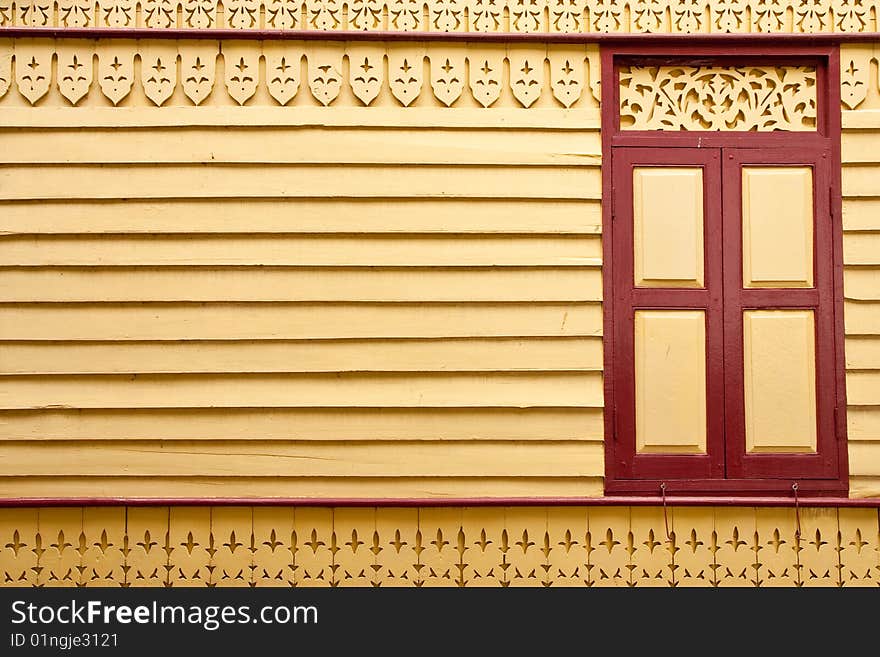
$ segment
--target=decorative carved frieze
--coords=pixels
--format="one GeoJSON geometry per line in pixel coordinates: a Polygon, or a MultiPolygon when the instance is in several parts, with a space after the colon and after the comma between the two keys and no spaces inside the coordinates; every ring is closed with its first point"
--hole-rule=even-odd
{"type": "Polygon", "coordinates": [[[815,131],[817,103],[817,73],[815,68],[791,66],[696,67],[688,66],[633,66],[621,69],[619,87],[621,128],[625,130],[711,131],[815,131]]]}
{"type": "Polygon", "coordinates": [[[875,0],[625,0],[427,0],[229,0],[220,4],[219,0],[97,0],[0,0],[0,25],[77,27],[241,29],[287,29],[361,31],[368,30],[494,33],[587,33],[591,32],[706,33],[775,32],[784,33],[861,32],[878,31],[875,0]]]}
{"type": "Polygon", "coordinates": [[[543,103],[545,107],[596,106],[599,99],[597,46],[486,45],[363,42],[243,41],[92,40],[0,39],[0,105],[8,101],[13,69],[17,91],[30,105],[59,103],[59,97],[48,92],[55,87],[63,99],[62,105],[83,105],[89,94],[99,93],[114,106],[125,106],[136,84],[146,98],[156,107],[185,104],[200,105],[222,92],[236,105],[277,103],[284,106],[298,104],[411,107],[415,105],[530,108],[543,103]],[[311,99],[302,99],[303,87],[311,99]]]}
{"type": "Polygon", "coordinates": [[[756,587],[779,586],[877,586],[880,581],[880,549],[876,509],[752,508],[611,507],[485,508],[357,508],[228,507],[92,508],[10,509],[0,511],[0,580],[4,586],[233,586],[518,586],[551,587],[653,586],[756,587]]]}

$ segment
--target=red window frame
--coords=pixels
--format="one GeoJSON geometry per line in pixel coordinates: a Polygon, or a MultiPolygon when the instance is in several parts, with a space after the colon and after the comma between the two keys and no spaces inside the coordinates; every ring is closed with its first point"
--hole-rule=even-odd
{"type": "Polygon", "coordinates": [[[740,47],[724,50],[694,46],[674,50],[650,46],[607,48],[602,51],[603,208],[606,494],[646,494],[659,492],[662,483],[667,493],[759,495],[790,492],[795,480],[801,492],[829,496],[848,492],[843,310],[842,243],[840,177],[840,111],[839,86],[839,55],[835,47],[740,47]],[[817,130],[813,132],[674,132],[619,130],[619,66],[639,63],[708,65],[814,65],[817,69],[817,130]],[[763,307],[810,308],[816,310],[817,455],[745,455],[744,432],[742,309],[763,307]],[[633,308],[707,308],[707,455],[636,455],[634,437],[633,308]],[[815,190],[814,289],[742,289],[741,222],[721,219],[741,216],[741,194],[737,169],[743,164],[786,165],[802,163],[813,167],[815,190]],[[706,287],[702,289],[649,289],[633,287],[632,207],[613,198],[632,198],[632,165],[639,164],[703,166],[706,191],[704,202],[706,287]],[[712,232],[723,231],[723,259],[720,240],[708,239],[712,232]],[[828,188],[830,196],[827,205],[820,191],[828,188]]]}

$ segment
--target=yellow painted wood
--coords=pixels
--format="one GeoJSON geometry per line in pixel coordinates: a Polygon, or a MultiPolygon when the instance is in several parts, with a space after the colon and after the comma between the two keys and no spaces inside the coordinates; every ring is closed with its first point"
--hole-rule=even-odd
{"type": "Polygon", "coordinates": [[[82,551],[77,548],[85,548],[83,526],[83,509],[74,507],[60,507],[56,508],[40,508],[38,515],[38,529],[42,551],[39,555],[40,570],[37,579],[37,586],[58,587],[72,587],[81,584],[82,551]]]}
{"type": "Polygon", "coordinates": [[[544,128],[518,130],[512,133],[491,127],[469,131],[444,129],[335,127],[331,130],[321,126],[234,128],[222,126],[211,128],[182,127],[178,128],[69,130],[17,129],[0,131],[5,148],[0,157],[0,164],[103,164],[212,162],[217,163],[378,164],[472,164],[561,165],[598,164],[601,156],[601,143],[598,131],[555,131],[544,128]]]}
{"type": "Polygon", "coordinates": [[[576,440],[601,441],[603,434],[603,414],[601,408],[419,408],[206,408],[172,409],[48,409],[25,411],[6,411],[0,414],[0,440],[27,441],[60,440],[78,441],[131,440],[430,440],[576,440]]]}
{"type": "Polygon", "coordinates": [[[868,164],[844,164],[842,171],[842,192],[844,197],[857,197],[868,198],[878,196],[877,177],[877,170],[875,166],[868,164]]]}
{"type": "Polygon", "coordinates": [[[287,587],[293,584],[294,555],[290,551],[294,529],[294,509],[281,507],[254,507],[253,512],[253,562],[256,567],[253,572],[253,585],[259,587],[287,587]]]}
{"type": "MultiPolygon", "coordinates": [[[[39,510],[35,508],[0,508],[0,566],[3,586],[35,586],[42,571],[40,565],[42,545],[37,546],[37,537],[39,533],[39,510]]],[[[42,544],[42,535],[39,540],[42,544]]]]}
{"type": "Polygon", "coordinates": [[[845,110],[841,112],[842,118],[842,128],[845,130],[871,130],[880,129],[880,109],[861,109],[857,111],[849,111],[845,110]]]}
{"type": "Polygon", "coordinates": [[[872,406],[852,406],[847,409],[847,431],[849,440],[880,440],[880,404],[872,406]]]}
{"type": "Polygon", "coordinates": [[[805,587],[828,586],[839,586],[841,581],[838,557],[840,545],[837,543],[840,539],[837,516],[838,508],[809,508],[801,510],[801,535],[798,544],[801,549],[798,555],[800,570],[800,579],[799,584],[805,587]]]}
{"type": "Polygon", "coordinates": [[[549,372],[545,373],[433,373],[429,374],[379,373],[220,375],[114,375],[55,376],[48,378],[37,376],[4,377],[0,381],[0,409],[50,408],[169,408],[206,407],[304,407],[315,406],[360,407],[494,407],[565,406],[601,408],[603,403],[602,377],[596,372],[549,372]]]}
{"type": "Polygon", "coordinates": [[[846,373],[847,393],[847,400],[849,404],[868,406],[880,404],[880,371],[866,370],[861,371],[851,371],[846,373]]]}
{"type": "Polygon", "coordinates": [[[219,441],[192,443],[182,441],[169,444],[152,441],[105,442],[84,447],[78,444],[45,441],[37,445],[8,444],[4,446],[4,464],[19,476],[220,477],[461,477],[600,477],[603,467],[603,449],[600,442],[499,441],[474,443],[469,441],[443,442],[416,441],[372,442],[261,442],[235,443],[219,441]]]}
{"type": "Polygon", "coordinates": [[[667,510],[677,549],[673,558],[675,566],[674,578],[675,586],[685,588],[710,586],[716,581],[717,565],[714,557],[716,550],[713,549],[714,513],[710,509],[690,507],[676,507],[667,510]]]}
{"type": "Polygon", "coordinates": [[[628,548],[632,550],[630,558],[632,566],[632,585],[642,588],[669,587],[675,580],[673,557],[675,551],[671,534],[673,527],[668,509],[665,521],[663,508],[651,507],[631,507],[630,512],[630,521],[632,538],[627,538],[628,548]],[[670,535],[665,534],[667,522],[669,522],[670,535]]]}
{"type": "Polygon", "coordinates": [[[876,509],[840,508],[838,512],[838,522],[840,534],[840,567],[841,584],[846,587],[877,587],[880,582],[880,532],[873,532],[873,525],[877,522],[878,514],[876,509]]]}
{"type": "Polygon", "coordinates": [[[706,453],[706,369],[705,312],[697,310],[636,310],[635,316],[636,448],[637,453],[706,453]]]}
{"type": "Polygon", "coordinates": [[[126,565],[128,569],[125,582],[135,587],[157,587],[166,585],[170,572],[169,563],[170,537],[169,533],[170,511],[168,507],[132,507],[126,509],[126,532],[129,552],[126,556],[126,565]]]}
{"type": "Polygon", "coordinates": [[[547,523],[548,509],[540,506],[511,512],[506,518],[507,544],[510,548],[506,555],[510,566],[507,578],[510,587],[521,587],[546,586],[548,582],[547,568],[550,551],[547,523]]]}
{"type": "Polygon", "coordinates": [[[755,576],[761,538],[758,533],[757,518],[753,508],[746,513],[736,508],[721,508],[717,507],[712,510],[714,517],[714,529],[709,541],[713,553],[713,576],[712,585],[719,587],[756,587],[758,582],[755,576]]]}
{"type": "Polygon", "coordinates": [[[527,339],[387,340],[269,341],[244,343],[232,341],[154,342],[129,343],[105,342],[0,343],[0,374],[221,373],[404,371],[497,371],[602,370],[602,343],[600,338],[574,338],[527,339]]]}
{"type": "Polygon", "coordinates": [[[841,156],[842,162],[849,164],[880,164],[880,160],[876,151],[871,145],[876,138],[876,131],[869,129],[863,129],[861,130],[845,130],[841,136],[841,156]]]}
{"type": "Polygon", "coordinates": [[[589,515],[587,509],[575,507],[547,507],[547,521],[548,545],[551,549],[548,553],[547,564],[547,580],[555,587],[580,587],[586,585],[590,580],[589,568],[587,568],[588,558],[586,547],[589,524],[589,515]]]}
{"type": "Polygon", "coordinates": [[[764,587],[792,587],[798,585],[799,575],[798,553],[794,537],[797,530],[796,511],[790,508],[755,508],[757,543],[756,560],[754,577],[757,585],[764,587]]]}
{"type": "Polygon", "coordinates": [[[333,568],[334,552],[338,546],[332,532],[333,509],[325,508],[297,508],[294,512],[294,527],[290,545],[293,556],[293,580],[296,587],[328,586],[334,581],[333,568]],[[331,530],[327,531],[328,526],[331,530]]]}
{"type": "MultiPolygon", "coordinates": [[[[842,204],[843,230],[853,231],[880,230],[876,219],[878,210],[880,212],[880,198],[875,198],[867,197],[863,198],[849,197],[844,197],[842,204]]],[[[880,190],[878,190],[875,195],[880,196],[880,190]]]]}
{"type": "Polygon", "coordinates": [[[633,175],[634,283],[641,287],[702,287],[704,283],[703,220],[703,181],[701,168],[634,167],[633,175]]]}
{"type": "Polygon", "coordinates": [[[808,167],[763,167],[743,166],[742,174],[743,285],[748,288],[759,287],[813,287],[813,186],[812,169],[808,167]]]}
{"type": "Polygon", "coordinates": [[[853,498],[872,498],[880,496],[880,476],[860,476],[850,478],[850,488],[849,495],[853,498]]]}
{"type": "Polygon", "coordinates": [[[846,355],[846,367],[850,370],[858,370],[867,369],[869,370],[880,369],[880,338],[874,337],[859,337],[851,336],[846,339],[845,347],[846,355]]]}
{"type": "Polygon", "coordinates": [[[880,472],[880,441],[851,441],[848,446],[850,463],[849,464],[850,474],[855,477],[862,476],[876,476],[877,472],[880,472]]]}
{"type": "Polygon", "coordinates": [[[384,549],[376,531],[376,508],[338,508],[333,510],[333,536],[338,550],[333,554],[333,564],[332,581],[339,587],[369,587],[374,583],[377,563],[377,552],[384,549]]]}
{"type": "Polygon", "coordinates": [[[210,556],[211,569],[209,577],[211,585],[230,587],[247,587],[253,583],[254,559],[249,538],[253,530],[253,509],[249,507],[224,507],[211,507],[210,526],[214,552],[210,556]]]}
{"type": "MultiPolygon", "coordinates": [[[[486,266],[567,267],[597,266],[601,265],[601,239],[592,235],[453,235],[447,236],[426,234],[390,235],[296,235],[277,233],[268,235],[252,234],[159,235],[56,235],[8,236],[0,238],[0,265],[5,266],[225,266],[229,265],[323,267],[375,266],[380,267],[473,267],[486,266]]],[[[848,237],[845,246],[855,239],[848,237]]]]}
{"type": "Polygon", "coordinates": [[[547,212],[549,200],[496,198],[401,198],[330,198],[310,199],[286,198],[210,199],[116,200],[112,199],[0,202],[0,233],[25,234],[184,233],[377,233],[496,233],[597,234],[601,232],[601,207],[598,200],[552,199],[553,212],[547,212]]]}
{"type": "Polygon", "coordinates": [[[211,562],[212,552],[218,547],[211,531],[211,509],[207,507],[172,507],[170,510],[166,543],[169,563],[174,564],[167,577],[167,583],[175,587],[200,587],[212,584],[211,562]]]}
{"type": "Polygon", "coordinates": [[[309,268],[271,267],[184,268],[180,267],[146,268],[63,267],[59,268],[11,268],[0,270],[0,302],[56,302],[203,301],[226,302],[251,301],[413,302],[496,301],[601,301],[602,281],[599,268],[456,268],[452,269],[400,268],[309,268]]]}
{"type": "Polygon", "coordinates": [[[880,232],[846,232],[843,237],[844,259],[844,265],[880,265],[880,232]]]}
{"type": "Polygon", "coordinates": [[[375,574],[375,581],[380,582],[382,587],[398,587],[413,586],[419,578],[420,569],[420,553],[417,544],[421,539],[418,523],[420,509],[414,508],[397,508],[381,507],[375,509],[375,530],[379,536],[382,549],[377,556],[378,569],[375,574]]]}
{"type": "Polygon", "coordinates": [[[126,509],[121,507],[92,507],[83,509],[83,543],[85,548],[82,553],[82,562],[83,570],[80,583],[86,586],[106,587],[116,585],[119,581],[127,581],[126,564],[126,557],[123,551],[126,527],[125,522],[126,509]]]}
{"type": "Polygon", "coordinates": [[[744,371],[746,450],[751,453],[779,452],[784,453],[807,453],[816,451],[816,403],[814,319],[812,310],[755,310],[744,312],[744,371]]]}
{"type": "Polygon", "coordinates": [[[425,166],[411,165],[389,166],[366,165],[343,167],[312,165],[275,165],[260,167],[226,164],[168,165],[67,165],[63,167],[49,167],[34,165],[11,165],[0,168],[0,198],[7,200],[96,199],[114,199],[213,198],[233,196],[237,198],[297,198],[342,196],[359,198],[508,198],[515,189],[517,197],[536,199],[600,199],[601,178],[598,167],[542,166],[425,166]]]}
{"type": "Polygon", "coordinates": [[[0,583],[4,586],[62,585],[96,586],[418,586],[493,587],[523,586],[738,586],[755,587],[802,586],[877,586],[880,561],[877,509],[794,508],[700,507],[630,507],[318,508],[286,506],[127,507],[7,509],[0,512],[0,583]]]}
{"type": "MultiPolygon", "coordinates": [[[[323,478],[247,477],[225,476],[194,479],[189,477],[166,477],[132,478],[124,480],[126,493],[131,497],[168,498],[264,498],[273,497],[296,498],[405,498],[520,497],[526,494],[537,497],[594,497],[603,495],[603,481],[601,477],[574,478],[570,477],[432,477],[428,478],[362,477],[350,476],[323,478]]],[[[119,495],[121,482],[118,476],[100,477],[39,477],[13,478],[0,476],[0,494],[6,497],[113,497],[119,495]]]]}
{"type": "Polygon", "coordinates": [[[509,337],[544,336],[600,336],[602,332],[602,313],[599,304],[289,304],[42,304],[7,305],[0,308],[0,340],[223,340],[374,338],[509,337]]]}
{"type": "Polygon", "coordinates": [[[291,112],[290,108],[276,106],[248,107],[245,111],[233,106],[184,106],[166,107],[159,111],[147,106],[132,106],[122,110],[96,105],[85,111],[75,107],[41,107],[36,113],[33,108],[5,106],[0,109],[0,124],[7,128],[151,128],[174,127],[317,126],[327,128],[352,127],[401,128],[496,128],[500,125],[512,130],[536,128],[567,131],[600,130],[601,114],[597,109],[568,109],[557,106],[531,109],[525,113],[521,108],[494,108],[491,113],[482,108],[460,107],[451,112],[440,107],[377,107],[365,108],[341,107],[328,111],[324,108],[304,105],[291,112]]]}
{"type": "Polygon", "coordinates": [[[847,336],[859,336],[880,335],[880,304],[873,302],[867,302],[848,300],[844,304],[844,311],[845,331],[847,336]]]}
{"type": "Polygon", "coordinates": [[[591,507],[588,511],[588,556],[589,582],[591,586],[602,587],[627,587],[632,585],[632,565],[631,556],[635,550],[633,534],[631,530],[630,508],[619,509],[613,508],[591,507]]]}
{"type": "Polygon", "coordinates": [[[844,272],[844,298],[859,301],[880,301],[880,268],[868,267],[847,267],[844,272]]]}

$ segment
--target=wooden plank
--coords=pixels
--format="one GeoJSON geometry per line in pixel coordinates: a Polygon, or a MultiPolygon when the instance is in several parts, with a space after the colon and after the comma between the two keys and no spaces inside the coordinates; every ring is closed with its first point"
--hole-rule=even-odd
{"type": "MultiPolygon", "coordinates": [[[[0,306],[0,340],[124,340],[259,339],[447,337],[601,336],[602,331],[602,310],[598,304],[328,304],[263,304],[21,304],[0,306]]],[[[880,333],[880,322],[876,322],[876,332],[880,333]]]]}
{"type": "Polygon", "coordinates": [[[262,128],[258,127],[170,128],[137,129],[116,127],[107,129],[0,129],[4,149],[0,154],[0,164],[190,163],[195,162],[274,164],[278,163],[377,164],[459,164],[564,165],[600,164],[601,159],[601,139],[598,131],[556,131],[533,129],[511,132],[494,127],[475,130],[431,128],[337,128],[310,127],[262,128]]]}
{"type": "Polygon", "coordinates": [[[847,336],[852,335],[880,335],[880,304],[873,302],[848,300],[844,302],[844,309],[845,331],[847,336]]]}
{"type": "Polygon", "coordinates": [[[867,498],[880,497],[880,476],[869,477],[857,476],[850,476],[850,497],[855,498],[867,498]]]}
{"type": "Polygon", "coordinates": [[[10,409],[45,408],[138,408],[249,407],[253,408],[331,406],[360,407],[529,407],[533,406],[600,407],[604,404],[601,373],[555,373],[525,373],[339,374],[275,375],[142,375],[24,376],[0,378],[0,408],[10,409]]]}
{"type": "Polygon", "coordinates": [[[349,440],[474,440],[583,440],[602,441],[604,433],[602,408],[421,408],[333,408],[241,409],[219,408],[171,409],[92,409],[88,410],[58,409],[0,412],[0,440],[15,441],[69,440],[273,440],[349,440]]]}
{"type": "Polygon", "coordinates": [[[860,301],[873,301],[880,300],[880,267],[858,267],[860,268],[847,267],[844,271],[844,298],[860,301]]]}
{"type": "Polygon", "coordinates": [[[861,476],[876,477],[880,476],[880,441],[852,441],[848,444],[849,458],[849,468],[851,476],[861,476]]]}
{"type": "Polygon", "coordinates": [[[525,112],[520,108],[457,108],[453,110],[431,107],[334,107],[330,112],[326,108],[304,106],[295,108],[264,106],[243,107],[206,105],[202,107],[172,106],[158,111],[153,107],[92,107],[86,112],[74,107],[5,107],[0,110],[0,124],[8,128],[138,128],[213,126],[231,127],[258,126],[278,126],[432,128],[471,128],[488,127],[508,130],[533,129],[576,131],[600,129],[601,116],[598,109],[535,108],[525,112]]]}
{"type": "Polygon", "coordinates": [[[842,169],[842,192],[844,197],[874,197],[880,195],[880,168],[873,165],[844,165],[842,169]]]}
{"type": "Polygon", "coordinates": [[[4,446],[5,471],[21,476],[117,476],[121,479],[150,476],[185,477],[398,477],[579,477],[602,476],[604,452],[601,442],[532,443],[507,441],[473,443],[465,442],[393,442],[389,443],[255,442],[241,443],[209,442],[168,444],[145,441],[104,442],[98,443],[45,442],[28,444],[14,443],[4,446]]]}
{"type": "Polygon", "coordinates": [[[591,301],[600,301],[602,297],[602,276],[599,268],[412,268],[390,268],[210,267],[191,268],[185,267],[83,267],[23,268],[0,268],[0,302],[69,302],[190,301],[239,302],[256,301],[335,302],[352,301],[356,302],[591,301]]]}
{"type": "Polygon", "coordinates": [[[875,265],[880,266],[880,232],[846,232],[843,237],[844,265],[875,265]]]}
{"type": "Polygon", "coordinates": [[[846,360],[846,365],[847,369],[880,369],[880,337],[848,337],[845,344],[846,360]]]}
{"type": "Polygon", "coordinates": [[[846,375],[847,399],[848,403],[852,405],[869,405],[880,404],[880,371],[849,371],[846,375]]]}
{"type": "Polygon", "coordinates": [[[859,110],[845,110],[841,112],[842,116],[842,126],[844,130],[875,130],[880,129],[880,110],[870,110],[863,109],[859,110]]]}
{"type": "Polygon", "coordinates": [[[128,478],[110,477],[0,477],[0,497],[119,497],[124,480],[126,496],[136,497],[252,497],[363,498],[368,497],[389,499],[463,497],[568,497],[583,496],[598,497],[603,494],[602,478],[541,477],[405,478],[362,478],[350,476],[330,478],[234,477],[179,478],[171,477],[128,478]]]}
{"type": "Polygon", "coordinates": [[[0,202],[0,234],[28,234],[179,233],[357,233],[490,233],[597,234],[601,232],[601,206],[597,200],[556,199],[551,206],[542,200],[500,198],[487,199],[424,198],[416,199],[400,198],[309,198],[246,199],[224,198],[149,200],[128,199],[84,200],[42,200],[38,202],[0,202]]]}
{"type": "Polygon", "coordinates": [[[880,121],[874,130],[845,130],[841,136],[841,158],[843,163],[863,163],[880,164],[880,155],[877,151],[876,146],[877,132],[880,128],[880,121]]]}
{"type": "MultiPolygon", "coordinates": [[[[90,265],[113,266],[221,266],[225,265],[274,266],[366,266],[407,267],[544,266],[565,267],[601,265],[601,238],[593,235],[456,235],[448,236],[424,234],[394,235],[293,235],[284,233],[265,235],[254,234],[162,235],[137,236],[129,235],[44,235],[0,237],[0,266],[79,266],[90,265]]],[[[844,247],[852,244],[853,235],[848,235],[844,247]]]]}
{"type": "Polygon", "coordinates": [[[600,371],[602,367],[602,344],[600,338],[570,338],[425,340],[213,342],[130,342],[66,343],[62,342],[0,343],[0,374],[215,373],[385,371],[531,371],[576,370],[600,371]]]}
{"type": "MultiPolygon", "coordinates": [[[[231,197],[239,199],[266,198],[508,198],[554,199],[601,199],[601,175],[598,167],[548,166],[438,166],[416,165],[387,166],[366,165],[342,167],[327,165],[268,165],[195,164],[187,165],[7,165],[0,167],[0,198],[7,200],[80,199],[154,199],[231,197]]],[[[859,189],[868,183],[851,172],[844,180],[844,188],[859,189]]]]}
{"type": "Polygon", "coordinates": [[[843,227],[845,231],[871,231],[880,230],[880,198],[844,198],[842,206],[843,227]]]}
{"type": "Polygon", "coordinates": [[[874,406],[852,406],[847,409],[847,433],[849,441],[859,440],[880,441],[880,405],[874,406]]]}

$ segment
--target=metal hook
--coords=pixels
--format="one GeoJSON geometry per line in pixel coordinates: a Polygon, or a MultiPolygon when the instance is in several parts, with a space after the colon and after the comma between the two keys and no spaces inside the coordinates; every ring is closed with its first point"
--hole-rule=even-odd
{"type": "Polygon", "coordinates": [[[799,486],[797,482],[792,483],[792,488],[794,495],[795,500],[796,520],[796,529],[795,538],[799,541],[801,537],[801,526],[799,508],[799,499],[798,494],[799,486]]]}
{"type": "Polygon", "coordinates": [[[669,529],[668,516],[667,512],[666,489],[666,483],[661,481],[660,488],[661,490],[665,529],[667,540],[672,541],[672,536],[669,529]]]}

